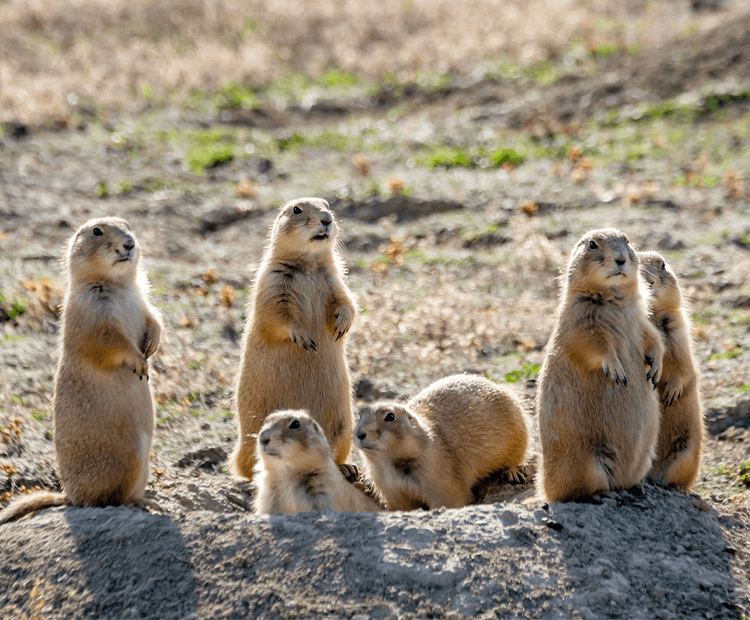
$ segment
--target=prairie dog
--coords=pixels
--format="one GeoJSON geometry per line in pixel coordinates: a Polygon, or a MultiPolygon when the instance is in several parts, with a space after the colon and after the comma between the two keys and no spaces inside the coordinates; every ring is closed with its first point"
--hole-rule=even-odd
{"type": "Polygon", "coordinates": [[[148,301],[149,286],[145,274],[139,267],[139,246],[127,222],[113,216],[89,221],[82,225],[70,240],[65,261],[67,284],[61,315],[60,355],[56,373],[53,410],[55,447],[63,494],[42,492],[18,498],[3,513],[0,522],[13,520],[33,510],[60,504],[95,506],[142,501],[149,474],[149,460],[154,424],[154,407],[148,381],[148,359],[159,347],[161,328],[158,314],[148,301]]]}
{"type": "Polygon", "coordinates": [[[389,509],[408,510],[417,508],[460,507],[473,502],[472,485],[495,471],[507,470],[510,479],[517,479],[517,468],[523,464],[529,441],[527,425],[521,401],[510,389],[474,375],[457,375],[442,379],[423,390],[407,403],[380,402],[360,408],[360,419],[354,431],[355,442],[365,456],[370,476],[389,509]]]}
{"type": "Polygon", "coordinates": [[[261,457],[256,466],[256,478],[258,492],[254,507],[256,514],[293,513],[316,510],[322,511],[327,510],[361,512],[380,511],[379,507],[361,491],[345,480],[340,469],[333,461],[331,450],[320,425],[303,411],[288,410],[276,412],[267,417],[257,440],[257,450],[261,457]]]}
{"type": "Polygon", "coordinates": [[[344,464],[351,450],[352,408],[351,382],[345,356],[344,337],[355,319],[355,301],[344,281],[345,267],[336,250],[337,225],[326,201],[319,198],[300,198],[282,207],[273,225],[266,250],[256,277],[248,306],[248,316],[244,331],[241,361],[235,384],[235,406],[238,424],[238,441],[231,460],[233,473],[251,479],[255,463],[256,436],[270,412],[287,409],[303,409],[320,424],[331,446],[336,464],[344,464]]]}
{"type": "Polygon", "coordinates": [[[631,487],[641,481],[651,467],[659,426],[659,406],[655,387],[661,375],[664,346],[660,334],[649,321],[644,293],[645,285],[639,275],[639,261],[625,234],[612,228],[587,232],[574,247],[562,278],[563,284],[555,325],[548,344],[538,383],[537,402],[542,450],[542,488],[547,501],[565,501],[587,498],[597,493],[631,487]]]}
{"type": "Polygon", "coordinates": [[[661,255],[655,252],[640,252],[641,272],[651,289],[651,321],[663,335],[665,342],[665,350],[661,380],[657,386],[661,402],[661,421],[655,458],[648,478],[689,491],[694,485],[700,472],[705,434],[697,365],[693,355],[693,346],[690,321],[677,277],[661,255]]]}

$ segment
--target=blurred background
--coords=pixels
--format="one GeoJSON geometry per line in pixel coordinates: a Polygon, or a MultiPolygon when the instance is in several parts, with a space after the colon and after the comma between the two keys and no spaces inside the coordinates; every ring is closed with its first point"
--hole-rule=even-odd
{"type": "Polygon", "coordinates": [[[748,11],[745,0],[384,0],[87,0],[6,0],[0,3],[0,121],[26,123],[65,122],[75,110],[105,107],[135,110],[146,105],[198,105],[224,90],[229,95],[214,102],[219,106],[252,106],[266,98],[281,100],[308,95],[316,85],[377,89],[379,85],[413,83],[423,86],[445,85],[455,78],[479,79],[506,75],[530,66],[550,82],[560,72],[586,71],[589,60],[619,53],[640,54],[671,39],[692,35],[748,11]]]}

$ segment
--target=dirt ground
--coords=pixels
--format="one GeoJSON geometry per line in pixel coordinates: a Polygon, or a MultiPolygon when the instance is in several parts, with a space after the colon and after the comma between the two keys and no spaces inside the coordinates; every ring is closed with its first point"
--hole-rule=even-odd
{"type": "Polygon", "coordinates": [[[58,262],[64,243],[84,220],[101,215],[123,215],[137,234],[165,330],[149,369],[158,412],[148,493],[164,510],[57,508],[0,528],[0,617],[557,618],[747,618],[750,613],[750,208],[750,14],[730,2],[680,4],[695,26],[636,51],[619,48],[611,55],[567,46],[551,60],[432,83],[405,81],[349,91],[306,85],[282,102],[271,93],[250,107],[137,102],[118,108],[74,104],[38,125],[20,115],[6,119],[0,148],[0,501],[35,488],[59,488],[52,444],[51,393],[57,354],[56,319],[64,285],[58,262]],[[709,434],[701,479],[694,496],[646,485],[587,504],[549,505],[534,500],[535,455],[530,459],[526,485],[490,484],[481,503],[463,509],[369,515],[321,514],[258,517],[249,512],[252,486],[228,476],[226,462],[237,436],[230,404],[248,291],[278,204],[306,194],[328,198],[340,223],[342,251],[361,311],[347,340],[356,403],[382,397],[406,399],[441,376],[467,371],[512,384],[527,398],[538,452],[533,405],[535,383],[557,303],[557,274],[574,242],[590,227],[617,226],[639,247],[664,252],[690,300],[709,434]]]}

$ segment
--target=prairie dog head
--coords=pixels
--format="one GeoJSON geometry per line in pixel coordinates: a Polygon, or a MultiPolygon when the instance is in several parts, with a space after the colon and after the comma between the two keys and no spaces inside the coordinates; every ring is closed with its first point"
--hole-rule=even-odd
{"type": "Polygon", "coordinates": [[[326,457],[330,458],[331,450],[320,425],[303,410],[285,410],[275,412],[267,417],[257,438],[257,452],[261,457],[264,465],[268,470],[287,469],[303,469],[309,466],[318,467],[326,457]]]}
{"type": "Polygon", "coordinates": [[[338,230],[333,214],[330,210],[328,202],[320,198],[301,198],[290,202],[282,207],[274,223],[272,230],[272,241],[274,250],[282,254],[287,252],[296,254],[305,253],[319,254],[325,251],[332,251],[335,246],[338,230]]]}
{"type": "Polygon", "coordinates": [[[661,255],[655,252],[638,252],[641,263],[641,272],[651,291],[651,305],[656,309],[680,309],[682,302],[682,298],[678,280],[674,272],[661,255]]]}
{"type": "Polygon", "coordinates": [[[634,290],[638,288],[638,272],[639,260],[625,233],[615,229],[600,229],[587,232],[577,243],[571,255],[566,270],[566,284],[570,289],[591,292],[605,293],[612,289],[627,290],[634,290]]]}
{"type": "Polygon", "coordinates": [[[368,460],[385,457],[400,458],[421,456],[424,448],[425,433],[418,421],[404,405],[391,402],[381,402],[359,408],[360,418],[354,430],[354,441],[368,460]]]}
{"type": "Polygon", "coordinates": [[[69,242],[67,257],[67,266],[74,280],[85,281],[97,281],[104,280],[120,282],[134,281],[138,272],[139,249],[136,239],[125,219],[114,217],[106,217],[88,221],[79,228],[69,242]]]}

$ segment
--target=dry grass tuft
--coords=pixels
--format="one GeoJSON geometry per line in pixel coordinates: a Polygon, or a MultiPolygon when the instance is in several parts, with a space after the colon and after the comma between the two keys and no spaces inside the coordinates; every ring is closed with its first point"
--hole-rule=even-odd
{"type": "Polygon", "coordinates": [[[728,197],[733,200],[737,200],[742,196],[744,188],[744,181],[741,175],[736,170],[728,170],[722,178],[722,182],[728,189],[728,197]]]}
{"type": "Polygon", "coordinates": [[[387,184],[392,195],[401,195],[404,191],[406,186],[403,178],[397,176],[392,178],[388,179],[387,184]]]}
{"type": "Polygon", "coordinates": [[[64,294],[64,288],[60,283],[46,278],[43,278],[38,281],[33,280],[23,281],[21,283],[23,287],[29,294],[29,299],[27,311],[29,316],[39,318],[57,318],[61,311],[64,294]]]}
{"type": "Polygon", "coordinates": [[[352,164],[359,174],[363,177],[369,176],[371,165],[370,159],[368,157],[360,155],[355,155],[352,159],[352,164]]]}
{"type": "Polygon", "coordinates": [[[523,203],[518,207],[520,212],[528,217],[532,217],[537,215],[539,208],[538,204],[534,201],[528,201],[523,203]]]}
{"type": "Polygon", "coordinates": [[[202,274],[202,278],[209,287],[216,283],[220,280],[220,276],[215,269],[210,269],[202,274]]]}
{"type": "Polygon", "coordinates": [[[221,290],[217,295],[217,297],[222,304],[228,307],[232,306],[235,300],[235,288],[228,284],[223,286],[221,290]]]}
{"type": "Polygon", "coordinates": [[[236,195],[242,198],[254,198],[258,195],[258,190],[255,184],[247,180],[243,180],[236,183],[234,188],[236,195]]]}

